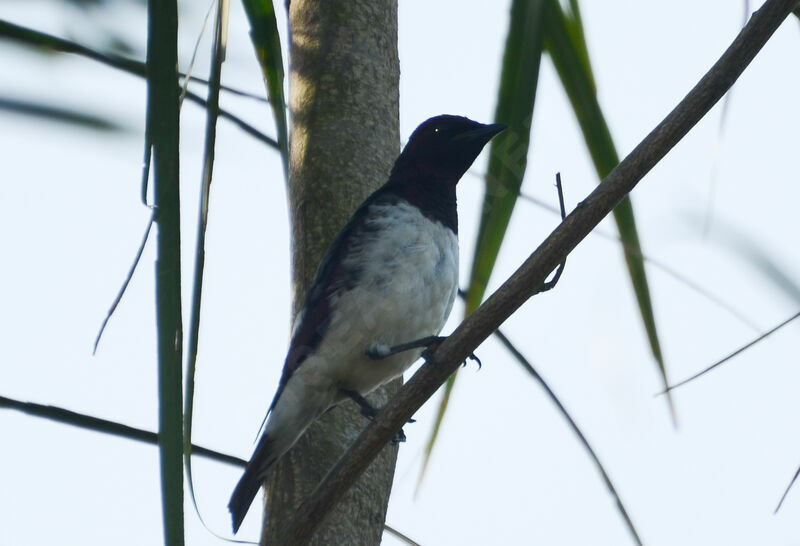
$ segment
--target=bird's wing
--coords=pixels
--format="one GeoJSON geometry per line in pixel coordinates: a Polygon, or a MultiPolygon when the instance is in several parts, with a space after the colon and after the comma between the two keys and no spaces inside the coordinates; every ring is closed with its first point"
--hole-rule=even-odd
{"type": "Polygon", "coordinates": [[[293,373],[314,350],[318,345],[328,326],[330,317],[330,298],[336,291],[352,289],[361,274],[353,265],[345,266],[342,258],[348,254],[356,243],[360,233],[365,227],[364,221],[370,206],[377,203],[397,201],[395,196],[379,189],[366,199],[333,241],[323,258],[296,322],[290,345],[277,391],[269,409],[272,410],[293,373]]]}

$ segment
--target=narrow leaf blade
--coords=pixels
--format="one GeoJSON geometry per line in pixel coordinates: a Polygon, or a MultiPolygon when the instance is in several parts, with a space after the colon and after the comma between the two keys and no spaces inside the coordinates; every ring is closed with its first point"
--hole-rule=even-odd
{"type": "MultiPolygon", "coordinates": [[[[544,13],[545,23],[545,47],[552,59],[578,120],[599,179],[603,180],[620,161],[607,124],[598,102],[578,7],[578,0],[571,0],[572,14],[565,14],[556,0],[548,0],[544,13]]],[[[653,356],[657,363],[664,387],[669,384],[658,335],[649,288],[631,201],[627,197],[614,209],[614,218],[622,240],[625,259],[634,292],[653,356]]],[[[667,398],[673,421],[675,416],[672,400],[667,398]]]]}
{"type": "Polygon", "coordinates": [[[218,0],[215,20],[207,103],[206,130],[204,148],[204,156],[200,196],[200,208],[198,216],[191,304],[190,312],[185,395],[183,420],[184,440],[184,463],[190,497],[196,513],[204,526],[208,529],[201,515],[197,504],[192,473],[192,435],[195,383],[198,350],[205,256],[205,240],[208,220],[210,193],[215,155],[216,127],[220,111],[219,98],[221,85],[222,65],[224,60],[229,4],[229,0],[218,0]]]}
{"type": "Polygon", "coordinates": [[[176,0],[148,0],[147,79],[148,88],[147,109],[149,142],[152,146],[157,235],[156,286],[156,318],[158,357],[159,447],[161,475],[162,513],[165,544],[180,546],[184,545],[183,481],[182,380],[182,350],[180,230],[179,155],[179,94],[177,64],[177,40],[178,16],[176,0]]]}
{"type": "MultiPolygon", "coordinates": [[[[509,32],[507,36],[496,109],[495,121],[507,124],[509,128],[492,140],[483,206],[467,293],[465,315],[473,312],[482,301],[515,205],[526,169],[534,104],[538,82],[539,67],[543,48],[543,37],[541,25],[544,0],[515,0],[511,6],[509,32]]],[[[431,435],[426,446],[418,487],[425,473],[456,379],[454,374],[446,383],[431,435]]]]}
{"type": "Polygon", "coordinates": [[[286,103],[284,93],[284,80],[285,76],[278,30],[273,2],[269,0],[242,0],[245,11],[251,27],[251,39],[265,80],[269,101],[272,109],[276,124],[279,145],[284,167],[284,175],[288,178],[288,125],[286,111],[286,103]]]}

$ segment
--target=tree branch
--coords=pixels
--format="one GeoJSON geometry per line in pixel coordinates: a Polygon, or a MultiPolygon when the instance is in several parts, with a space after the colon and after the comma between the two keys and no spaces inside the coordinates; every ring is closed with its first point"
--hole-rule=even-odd
{"type": "Polygon", "coordinates": [[[782,22],[797,5],[797,0],[769,0],[753,16],[721,58],[677,106],[605,179],[560,225],[507,281],[478,309],[463,322],[433,353],[430,359],[366,427],[356,441],[297,511],[293,520],[284,528],[282,545],[306,544],[320,523],[388,441],[476,348],[541,287],[547,277],[583,239],[689,131],[727,91],[782,22]]]}

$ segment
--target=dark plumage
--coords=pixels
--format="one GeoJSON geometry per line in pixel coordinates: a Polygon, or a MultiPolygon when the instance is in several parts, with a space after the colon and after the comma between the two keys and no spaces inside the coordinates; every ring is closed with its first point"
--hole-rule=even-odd
{"type": "Polygon", "coordinates": [[[425,120],[414,132],[394,166],[387,182],[362,204],[331,245],[323,259],[294,326],[282,376],[269,411],[269,418],[252,458],[228,503],[236,533],[270,467],[284,454],[319,415],[346,398],[363,396],[402,373],[420,356],[422,349],[411,350],[376,360],[366,354],[386,354],[391,346],[438,334],[450,312],[458,285],[458,263],[456,185],[486,144],[496,134],[504,129],[505,125],[484,125],[463,117],[444,115],[425,120]]]}

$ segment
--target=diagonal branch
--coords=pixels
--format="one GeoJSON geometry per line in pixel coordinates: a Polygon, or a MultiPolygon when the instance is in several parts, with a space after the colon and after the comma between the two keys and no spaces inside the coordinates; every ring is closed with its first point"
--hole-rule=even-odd
{"type": "Polygon", "coordinates": [[[437,347],[430,359],[367,426],[355,442],[297,511],[293,520],[284,528],[282,545],[307,544],[318,526],[389,440],[476,348],[541,287],[547,277],[588,234],[689,131],[727,91],[782,22],[797,5],[797,0],[769,0],[754,15],[720,59],[668,116],[652,131],[558,227],[508,280],[477,310],[437,347]]]}

